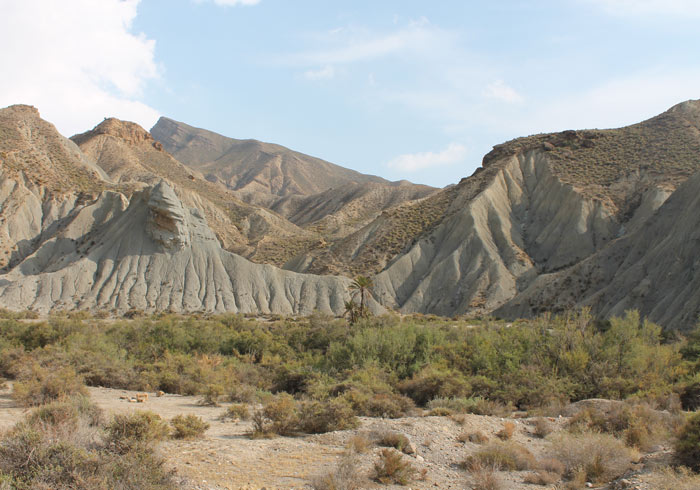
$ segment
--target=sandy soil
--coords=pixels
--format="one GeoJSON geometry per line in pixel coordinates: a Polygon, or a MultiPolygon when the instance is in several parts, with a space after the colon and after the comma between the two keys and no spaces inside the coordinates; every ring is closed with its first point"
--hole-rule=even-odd
{"type": "MultiPolygon", "coordinates": [[[[423,476],[406,487],[395,487],[376,484],[368,478],[382,448],[372,447],[360,457],[358,478],[364,481],[363,488],[410,488],[415,490],[472,488],[469,473],[459,468],[459,463],[480,445],[458,442],[459,433],[482,431],[492,440],[508,420],[517,426],[512,440],[526,446],[537,458],[546,457],[548,442],[534,436],[531,419],[505,419],[497,417],[465,415],[463,426],[448,417],[409,417],[398,419],[362,418],[358,429],[314,435],[255,440],[246,437],[253,427],[250,421],[221,421],[227,406],[209,407],[197,405],[198,398],[170,394],[160,397],[150,394],[146,403],[132,403],[119,397],[135,397],[136,392],[90,387],[90,394],[95,403],[109,413],[123,413],[149,409],[167,419],[180,414],[195,414],[211,424],[203,439],[181,441],[175,440],[164,442],[159,449],[187,490],[311,489],[312,478],[331,472],[341,458],[350,439],[357,434],[371,436],[388,430],[405,434],[416,447],[416,454],[405,456],[423,476]]],[[[0,391],[0,430],[8,429],[27,412],[17,407],[9,396],[9,386],[0,391]]],[[[555,488],[523,484],[526,472],[499,472],[504,488],[511,489],[555,488]]],[[[565,420],[550,419],[553,428],[560,430],[565,420]]],[[[637,477],[632,488],[646,488],[637,477]]]]}

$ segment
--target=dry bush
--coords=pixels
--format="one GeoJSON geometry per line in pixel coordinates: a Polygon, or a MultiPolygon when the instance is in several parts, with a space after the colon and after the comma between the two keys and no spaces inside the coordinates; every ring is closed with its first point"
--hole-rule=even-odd
{"type": "Polygon", "coordinates": [[[362,487],[362,480],[358,475],[358,469],[359,463],[357,455],[351,450],[344,453],[336,467],[332,472],[314,479],[312,483],[314,490],[356,490],[362,487]]]}
{"type": "Polygon", "coordinates": [[[674,422],[672,417],[652,409],[648,404],[644,403],[631,404],[627,403],[616,403],[606,410],[598,408],[590,407],[580,411],[572,417],[567,425],[569,432],[586,432],[590,431],[607,433],[623,439],[628,446],[644,450],[654,445],[669,439],[674,422]]]}
{"type": "Polygon", "coordinates": [[[483,432],[481,431],[477,431],[468,434],[468,441],[477,444],[484,444],[489,441],[489,437],[483,432]]]}
{"type": "Polygon", "coordinates": [[[472,490],[502,490],[504,487],[502,480],[498,477],[497,472],[498,468],[491,466],[484,466],[476,464],[470,471],[470,473],[472,480],[472,490]]]}
{"type": "Polygon", "coordinates": [[[453,415],[453,411],[446,407],[438,407],[431,409],[428,414],[428,416],[449,416],[453,415]]]}
{"type": "Polygon", "coordinates": [[[504,423],[504,427],[500,431],[495,434],[500,439],[505,441],[511,439],[515,431],[515,424],[509,421],[504,423]]]}
{"type": "Polygon", "coordinates": [[[462,466],[471,471],[473,468],[492,467],[500,470],[511,471],[519,471],[537,468],[537,463],[531,452],[523,446],[513,442],[495,442],[477,451],[465,459],[462,466]]]}
{"type": "Polygon", "coordinates": [[[415,473],[415,470],[409,461],[405,460],[400,453],[392,449],[383,449],[380,454],[379,460],[374,464],[374,479],[379,482],[385,484],[395,484],[404,485],[408,483],[415,473]]]}
{"type": "Polygon", "coordinates": [[[172,427],[172,437],[176,439],[192,439],[202,437],[210,425],[203,420],[202,418],[192,414],[186,415],[178,415],[170,420],[170,424],[172,427]]]}
{"type": "Polygon", "coordinates": [[[297,410],[297,404],[293,397],[286,393],[282,393],[269,400],[263,409],[263,414],[266,419],[270,421],[269,427],[261,427],[263,432],[270,432],[280,435],[291,435],[297,431],[299,420],[299,416],[297,410]]]}
{"type": "MultiPolygon", "coordinates": [[[[107,439],[100,436],[102,427],[93,425],[101,418],[95,416],[99,409],[89,406],[85,400],[67,400],[42,407],[31,414],[0,439],[0,488],[21,490],[78,489],[84,490],[125,489],[175,490],[176,486],[170,472],[165,469],[164,461],[155,455],[147,437],[142,437],[137,443],[114,445],[114,430],[107,430],[107,439]]],[[[120,436],[136,438],[133,431],[118,431],[120,436]]]]}
{"type": "Polygon", "coordinates": [[[533,473],[531,473],[525,476],[524,481],[525,483],[539,485],[551,485],[557,482],[561,479],[560,475],[556,473],[543,470],[538,470],[533,473]]]}
{"type": "Polygon", "coordinates": [[[168,426],[159,415],[148,411],[137,411],[130,414],[116,414],[106,428],[107,436],[106,441],[113,446],[119,451],[126,451],[140,443],[150,443],[165,439],[170,433],[168,426]]]}
{"type": "Polygon", "coordinates": [[[228,401],[236,403],[253,403],[258,401],[258,390],[253,386],[246,384],[237,384],[232,387],[228,394],[228,401]]]}
{"type": "Polygon", "coordinates": [[[396,432],[388,432],[390,431],[379,434],[376,441],[377,445],[385,447],[390,447],[402,452],[406,452],[410,445],[410,441],[406,435],[396,432]]]}
{"type": "Polygon", "coordinates": [[[299,430],[306,433],[321,433],[338,430],[344,430],[356,427],[358,425],[358,421],[351,406],[346,400],[339,398],[322,401],[310,401],[302,402],[298,410],[299,416],[299,430]]]}
{"type": "Polygon", "coordinates": [[[364,434],[356,434],[349,439],[348,446],[348,450],[354,451],[355,453],[362,454],[368,452],[372,445],[372,441],[364,434]]]}
{"type": "Polygon", "coordinates": [[[249,407],[245,404],[240,403],[236,403],[229,406],[221,416],[221,420],[247,420],[250,418],[250,414],[249,407]]]}
{"type": "Polygon", "coordinates": [[[367,416],[389,418],[399,418],[408,414],[415,410],[415,403],[409,398],[402,395],[386,393],[380,393],[374,395],[368,399],[360,409],[360,413],[367,416]]]}
{"type": "Polygon", "coordinates": [[[542,417],[537,417],[533,422],[534,428],[533,433],[536,437],[543,438],[550,434],[553,430],[551,425],[547,419],[542,417]]]}
{"type": "Polygon", "coordinates": [[[680,467],[674,468],[668,467],[664,467],[653,471],[648,476],[646,480],[655,490],[697,490],[700,486],[700,475],[694,473],[689,469],[685,467],[680,467]]]}
{"type": "Polygon", "coordinates": [[[27,407],[45,404],[63,397],[78,395],[87,395],[87,390],[82,379],[73,368],[69,367],[53,370],[34,365],[29,372],[22,376],[13,386],[13,398],[20,404],[27,407]]]}
{"type": "Polygon", "coordinates": [[[215,406],[215,407],[219,405],[219,401],[223,395],[224,391],[223,387],[219,385],[211,384],[206,387],[206,388],[202,396],[198,402],[199,405],[206,406],[215,406]]]}
{"type": "Polygon", "coordinates": [[[560,461],[556,459],[552,458],[546,458],[539,461],[538,466],[539,469],[547,472],[554,473],[560,476],[564,474],[566,470],[565,465],[560,461]]]}
{"type": "Polygon", "coordinates": [[[630,466],[632,460],[637,457],[637,453],[626,446],[623,442],[608,434],[583,433],[579,434],[568,434],[562,433],[553,438],[553,455],[565,465],[567,478],[571,479],[579,468],[583,470],[587,481],[600,482],[608,482],[624,473],[630,466]]]}

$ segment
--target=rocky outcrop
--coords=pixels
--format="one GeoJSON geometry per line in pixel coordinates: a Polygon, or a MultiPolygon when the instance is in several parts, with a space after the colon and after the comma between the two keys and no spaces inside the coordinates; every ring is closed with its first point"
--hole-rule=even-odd
{"type": "MultiPolygon", "coordinates": [[[[149,213],[147,229],[153,239],[169,249],[174,248],[179,250],[190,243],[185,211],[181,203],[170,186],[162,181],[151,190],[148,202],[149,213]]],[[[201,214],[197,213],[197,217],[201,218],[201,214]]]]}

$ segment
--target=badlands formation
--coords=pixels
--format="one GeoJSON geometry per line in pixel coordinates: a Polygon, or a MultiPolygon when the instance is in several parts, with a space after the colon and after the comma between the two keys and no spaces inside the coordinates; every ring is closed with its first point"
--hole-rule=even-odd
{"type": "Polygon", "coordinates": [[[697,322],[700,306],[700,101],[687,101],[648,121],[621,129],[572,131],[522,138],[496,146],[473,175],[443,190],[363,175],[273,144],[235,140],[164,118],[149,133],[135,124],[109,118],[92,130],[67,140],[32,107],[14,106],[0,110],[0,307],[45,312],[55,309],[222,311],[306,314],[316,310],[342,315],[351,278],[359,273],[374,275],[373,308],[444,315],[491,314],[508,318],[586,306],[603,317],[632,308],[670,328],[689,328],[697,322]]]}

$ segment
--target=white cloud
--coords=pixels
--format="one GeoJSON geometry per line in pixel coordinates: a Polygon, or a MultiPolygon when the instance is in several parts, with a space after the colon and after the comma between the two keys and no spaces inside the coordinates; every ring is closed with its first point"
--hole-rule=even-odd
{"type": "Polygon", "coordinates": [[[621,16],[660,15],[700,16],[700,2],[697,0],[583,0],[584,2],[601,8],[609,14],[621,16]]]}
{"type": "Polygon", "coordinates": [[[467,150],[463,145],[456,143],[451,143],[445,150],[437,152],[422,152],[411,154],[406,154],[398,156],[386,164],[389,168],[401,170],[410,172],[440,166],[446,166],[461,162],[467,157],[467,150]]]}
{"type": "Polygon", "coordinates": [[[517,93],[514,89],[501,80],[497,80],[487,85],[483,92],[484,97],[495,99],[510,103],[515,103],[522,102],[523,99],[521,95],[517,93]]]}
{"type": "Polygon", "coordinates": [[[326,80],[334,78],[335,74],[334,66],[327,65],[317,70],[309,70],[304,73],[304,77],[309,80],[315,81],[316,80],[326,80]]]}
{"type": "Polygon", "coordinates": [[[390,33],[378,34],[355,27],[349,27],[337,28],[322,34],[315,36],[315,43],[324,47],[319,49],[292,55],[285,60],[293,64],[310,65],[325,65],[348,64],[358,62],[374,60],[404,53],[420,53],[433,55],[442,51],[449,43],[450,34],[432,25],[424,18],[417,21],[412,21],[405,26],[390,33]]]}
{"type": "Polygon", "coordinates": [[[140,0],[61,0],[23,0],[19,2],[3,2],[0,24],[0,42],[9,49],[0,50],[0,64],[4,72],[0,80],[0,106],[22,103],[34,105],[40,110],[44,118],[54,123],[63,134],[68,136],[91,128],[108,115],[134,121],[148,128],[156,121],[159,112],[139,100],[146,83],[159,77],[159,70],[154,58],[155,41],[130,31],[140,0]]]}

